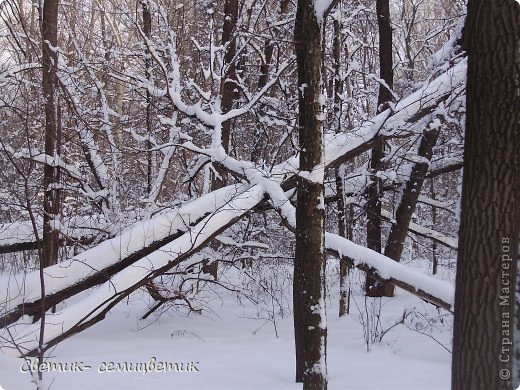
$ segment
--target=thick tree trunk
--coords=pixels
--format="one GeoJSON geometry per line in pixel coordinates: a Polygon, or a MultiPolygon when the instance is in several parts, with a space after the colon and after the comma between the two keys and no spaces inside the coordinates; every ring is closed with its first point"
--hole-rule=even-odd
{"type": "Polygon", "coordinates": [[[520,64],[519,52],[520,30],[520,4],[513,0],[487,1],[469,0],[465,36],[468,55],[467,108],[461,209],[462,209],[457,266],[452,373],[452,390],[480,389],[493,390],[512,389],[512,373],[515,294],[520,216],[519,200],[520,196],[519,161],[520,139],[520,96],[519,92],[520,64]]]}
{"type": "MultiPolygon", "coordinates": [[[[42,87],[45,103],[45,153],[49,156],[57,156],[60,151],[61,135],[56,97],[57,73],[57,55],[58,9],[59,0],[45,0],[43,7],[42,32],[42,87]]],[[[58,258],[59,238],[59,232],[55,227],[53,222],[60,216],[60,191],[56,188],[60,180],[60,168],[45,163],[43,181],[44,191],[43,246],[44,266],[56,264],[58,258]]]]}
{"type": "MultiPolygon", "coordinates": [[[[382,161],[384,154],[384,140],[381,136],[373,146],[370,163],[371,182],[368,188],[367,201],[367,247],[381,253],[382,249],[381,236],[382,232],[381,227],[381,200],[383,193],[383,186],[382,179],[377,176],[377,172],[384,169],[384,165],[382,161]]],[[[377,112],[381,112],[386,109],[388,104],[392,99],[392,92],[386,87],[393,88],[392,32],[390,20],[389,0],[376,0],[376,8],[379,33],[379,47],[380,77],[386,84],[386,86],[379,85],[378,104],[377,112]]],[[[380,282],[368,273],[366,278],[365,291],[368,296],[373,296],[377,297],[384,296],[387,288],[386,284],[380,282]]]]}
{"type": "Polygon", "coordinates": [[[512,378],[513,376],[513,388],[517,390],[520,385],[520,263],[520,252],[516,263],[516,292],[514,330],[513,342],[514,348],[513,371],[512,378]]]}
{"type": "MultiPolygon", "coordinates": [[[[325,293],[324,214],[324,204],[323,171],[314,174],[315,178],[311,180],[300,178],[297,185],[296,240],[293,293],[296,358],[296,382],[303,382],[303,389],[327,389],[326,362],[326,338],[327,334],[324,297],[325,293]]],[[[294,35],[298,72],[299,100],[299,127],[300,169],[311,172],[323,164],[323,122],[322,69],[322,26],[317,17],[312,0],[298,0],[294,35]]]]}

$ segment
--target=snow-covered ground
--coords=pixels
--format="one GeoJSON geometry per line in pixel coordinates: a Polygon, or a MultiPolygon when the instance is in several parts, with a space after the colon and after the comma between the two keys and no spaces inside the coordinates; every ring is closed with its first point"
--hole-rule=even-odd
{"type": "MultiPolygon", "coordinates": [[[[127,301],[116,306],[103,322],[60,344],[52,352],[51,362],[74,364],[77,372],[49,372],[44,375],[45,386],[53,390],[93,389],[222,389],[277,389],[281,390],[300,389],[302,385],[294,384],[294,347],[291,315],[276,319],[276,333],[273,321],[258,319],[258,307],[246,300],[239,302],[232,292],[219,291],[218,298],[213,297],[202,314],[185,315],[172,312],[159,317],[152,315],[146,320],[139,319],[146,311],[147,295],[139,291],[127,301]],[[154,358],[156,363],[147,367],[161,368],[158,363],[192,363],[190,372],[99,372],[113,369],[111,364],[148,363],[154,358]]],[[[364,311],[364,297],[355,294],[350,316],[338,319],[335,299],[328,299],[328,351],[329,389],[365,390],[433,390],[450,389],[450,353],[437,342],[450,348],[450,317],[446,315],[444,323],[439,322],[436,309],[400,289],[396,298],[382,300],[381,321],[383,329],[387,329],[413,308],[417,310],[418,316],[409,315],[404,323],[391,328],[380,343],[373,344],[367,353],[360,316],[364,311]],[[432,321],[425,329],[422,314],[432,321]]],[[[21,372],[25,367],[22,360],[0,354],[0,387],[7,390],[35,388],[28,373],[21,372]]],[[[127,368],[143,370],[144,364],[127,368]]],[[[333,297],[338,296],[332,287],[328,293],[333,297]]]]}

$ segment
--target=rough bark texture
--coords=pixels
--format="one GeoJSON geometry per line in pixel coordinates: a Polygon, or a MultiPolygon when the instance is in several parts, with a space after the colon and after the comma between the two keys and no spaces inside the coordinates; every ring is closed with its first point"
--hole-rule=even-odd
{"type": "MultiPolygon", "coordinates": [[[[382,161],[384,154],[384,140],[382,136],[374,144],[371,155],[370,167],[371,175],[371,183],[368,188],[367,205],[367,247],[381,253],[382,249],[381,238],[381,200],[383,193],[383,185],[382,180],[377,176],[377,172],[384,169],[382,161]]],[[[376,0],[376,8],[379,36],[379,47],[380,77],[386,84],[389,88],[393,88],[392,33],[390,22],[389,0],[376,0]]],[[[385,284],[378,281],[369,273],[366,279],[365,290],[367,295],[377,297],[384,296],[387,288],[385,284]]],[[[387,108],[387,104],[392,100],[392,95],[390,90],[380,84],[378,96],[378,113],[387,108]]]]}
{"type": "Polygon", "coordinates": [[[485,390],[512,389],[513,340],[515,296],[515,279],[517,264],[520,215],[519,201],[520,197],[519,161],[520,139],[520,99],[519,88],[520,66],[519,50],[520,30],[520,4],[513,0],[482,1],[469,0],[465,32],[465,41],[468,54],[467,108],[463,182],[461,206],[462,210],[457,265],[452,373],[452,390],[480,389],[485,390]]]}
{"type": "MultiPolygon", "coordinates": [[[[396,261],[400,261],[411,219],[416,207],[429,165],[433,153],[433,149],[437,142],[439,131],[438,129],[432,129],[424,132],[420,142],[417,155],[422,161],[414,163],[410,176],[405,184],[400,202],[396,211],[395,220],[392,225],[385,248],[384,255],[396,261]]],[[[385,282],[383,296],[394,296],[394,285],[385,282]]]]}
{"type": "MultiPolygon", "coordinates": [[[[326,367],[326,326],[324,292],[324,271],[325,265],[324,242],[324,227],[323,180],[310,181],[300,178],[297,185],[296,240],[293,293],[296,358],[296,382],[303,382],[303,389],[327,389],[326,367]]],[[[299,124],[300,170],[311,171],[322,162],[323,144],[322,140],[323,136],[322,75],[322,27],[317,19],[312,0],[298,0],[294,35],[298,72],[299,98],[299,124]]]]}
{"type": "MultiPolygon", "coordinates": [[[[49,156],[59,155],[61,133],[58,118],[56,95],[57,75],[56,77],[57,55],[56,51],[57,45],[58,19],[58,0],[45,0],[43,7],[42,30],[42,87],[45,103],[45,153],[49,156]]],[[[59,231],[52,226],[52,221],[60,216],[60,191],[54,187],[60,182],[60,169],[49,164],[45,164],[43,181],[44,191],[43,248],[44,267],[57,263],[59,242],[59,231]]]]}
{"type": "Polygon", "coordinates": [[[513,362],[513,388],[517,390],[520,385],[520,263],[520,253],[519,253],[516,265],[517,266],[516,273],[516,291],[515,314],[515,322],[513,341],[514,339],[514,344],[515,354],[513,362]]]}

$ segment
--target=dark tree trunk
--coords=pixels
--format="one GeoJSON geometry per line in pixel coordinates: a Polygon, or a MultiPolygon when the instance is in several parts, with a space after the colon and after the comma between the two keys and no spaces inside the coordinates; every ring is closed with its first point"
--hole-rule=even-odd
{"type": "MultiPolygon", "coordinates": [[[[238,0],[226,0],[224,7],[224,20],[222,36],[222,45],[226,46],[226,51],[224,57],[224,63],[225,71],[223,75],[223,81],[221,85],[221,113],[228,113],[232,108],[238,94],[234,91],[238,88],[236,82],[236,66],[237,62],[235,58],[237,47],[237,41],[234,35],[235,33],[238,16],[238,0]]],[[[231,131],[231,121],[225,121],[222,125],[222,144],[226,152],[229,152],[229,148],[231,131]]]]}
{"type": "Polygon", "coordinates": [[[514,353],[515,355],[513,361],[513,388],[517,390],[520,385],[520,263],[520,252],[516,263],[517,268],[516,271],[516,290],[515,313],[515,317],[514,324],[515,322],[513,341],[514,349],[515,349],[514,353]]]}
{"type": "MultiPolygon", "coordinates": [[[[221,104],[220,108],[222,113],[227,113],[232,109],[236,98],[235,90],[238,88],[236,84],[236,77],[237,61],[235,57],[237,48],[236,39],[234,35],[238,17],[238,0],[226,0],[224,6],[224,19],[221,44],[226,48],[223,64],[224,68],[220,90],[221,104]]],[[[221,136],[222,145],[226,153],[229,153],[231,134],[231,121],[228,120],[222,123],[221,136]]],[[[211,190],[213,191],[223,187],[227,184],[227,174],[225,170],[216,168],[218,175],[212,175],[211,182],[211,190]]],[[[204,273],[211,274],[216,281],[218,274],[218,262],[215,260],[205,265],[203,269],[204,273]]]]}
{"type": "MultiPolygon", "coordinates": [[[[152,186],[153,164],[153,152],[151,151],[152,145],[150,141],[152,134],[152,99],[149,91],[147,88],[146,95],[146,133],[148,138],[146,143],[147,153],[147,196],[151,196],[152,186]]],[[[150,39],[151,35],[152,21],[148,1],[141,1],[142,6],[143,32],[146,38],[150,39]]],[[[149,83],[151,80],[151,56],[149,52],[147,52],[145,58],[145,77],[149,83]]]]}
{"type": "MultiPolygon", "coordinates": [[[[384,156],[384,138],[380,137],[374,145],[372,150],[370,164],[371,181],[367,191],[367,247],[380,253],[382,249],[381,236],[382,232],[381,227],[381,199],[383,195],[383,186],[382,179],[377,176],[377,172],[383,170],[384,166],[382,160],[384,156]]],[[[393,88],[392,32],[390,21],[389,0],[376,0],[376,8],[379,36],[379,49],[380,77],[386,84],[389,88],[393,88]]],[[[377,297],[384,296],[387,288],[385,284],[378,281],[368,273],[366,279],[365,290],[367,295],[377,297]]],[[[388,104],[392,99],[392,94],[390,90],[384,86],[380,84],[378,96],[378,112],[385,110],[388,104]]]]}
{"type": "MultiPolygon", "coordinates": [[[[432,274],[437,274],[438,268],[437,245],[436,241],[432,241],[432,274]]],[[[436,226],[437,222],[437,208],[434,206],[431,207],[432,219],[432,226],[436,226]]],[[[437,199],[436,198],[434,187],[434,181],[433,177],[430,181],[430,195],[433,200],[437,199]]]]}
{"type": "MultiPolygon", "coordinates": [[[[327,335],[324,298],[325,292],[324,276],[325,272],[324,233],[323,172],[319,179],[311,181],[299,178],[297,188],[296,231],[296,248],[295,252],[293,293],[296,358],[296,382],[303,382],[303,389],[327,389],[326,366],[326,339],[327,335]]],[[[322,163],[323,145],[323,136],[322,57],[322,26],[317,19],[312,0],[298,0],[294,35],[298,72],[299,100],[299,124],[300,170],[311,171],[322,163]]]]}
{"type": "MultiPolygon", "coordinates": [[[[268,145],[268,137],[262,123],[259,123],[255,126],[253,138],[253,149],[251,155],[251,161],[257,163],[266,157],[266,148],[268,145]]],[[[264,61],[260,67],[260,75],[258,81],[258,89],[259,91],[266,86],[269,79],[269,75],[275,47],[275,39],[270,39],[265,41],[264,52],[264,61]]],[[[280,3],[280,7],[278,13],[280,20],[289,11],[290,0],[282,0],[280,3]]],[[[279,29],[277,26],[273,26],[272,31],[273,38],[276,38],[279,33],[279,29]]],[[[261,102],[260,101],[259,116],[263,115],[265,111],[261,102]]]]}
{"type": "MultiPolygon", "coordinates": [[[[405,184],[401,199],[396,212],[395,219],[392,225],[385,248],[384,255],[396,261],[400,261],[411,218],[415,210],[422,187],[429,167],[429,162],[416,162],[413,167],[410,176],[405,184]]],[[[417,153],[417,156],[421,159],[431,160],[434,146],[436,145],[439,134],[439,129],[425,130],[421,139],[417,153]]],[[[394,295],[394,285],[385,282],[383,295],[390,297],[394,295]]]]}
{"type": "MultiPolygon", "coordinates": [[[[57,105],[56,87],[57,83],[57,55],[56,51],[57,45],[58,21],[58,0],[45,0],[43,7],[42,32],[42,87],[45,103],[45,153],[49,156],[57,156],[60,151],[61,135],[57,105]]],[[[56,188],[60,180],[60,169],[47,163],[44,167],[44,174],[43,183],[44,187],[43,246],[43,262],[45,267],[56,263],[58,258],[59,238],[59,231],[54,227],[52,222],[60,216],[60,191],[56,188]]]]}
{"type": "MultiPolygon", "coordinates": [[[[351,287],[349,281],[349,276],[352,265],[354,262],[351,258],[350,261],[340,261],[340,289],[339,312],[340,317],[350,312],[350,305],[351,287]]],[[[341,204],[343,208],[342,216],[338,215],[339,235],[343,236],[353,241],[353,205],[349,204],[347,209],[343,200],[342,199],[341,204]],[[348,219],[346,214],[348,210],[348,219]]],[[[340,206],[340,201],[338,201],[338,209],[340,206]]]]}
{"type": "Polygon", "coordinates": [[[515,294],[520,216],[519,200],[520,196],[519,161],[520,139],[520,97],[519,93],[520,63],[519,52],[520,30],[520,4],[513,0],[487,1],[469,0],[465,33],[465,41],[468,54],[467,107],[461,211],[462,210],[457,264],[452,371],[452,390],[480,389],[493,390],[512,389],[512,373],[515,294]]]}

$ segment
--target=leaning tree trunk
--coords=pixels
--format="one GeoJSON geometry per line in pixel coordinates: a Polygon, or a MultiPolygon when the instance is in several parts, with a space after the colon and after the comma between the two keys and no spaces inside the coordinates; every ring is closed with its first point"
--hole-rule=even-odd
{"type": "Polygon", "coordinates": [[[299,178],[297,187],[296,232],[296,247],[295,251],[293,295],[296,356],[296,382],[303,382],[303,389],[327,389],[326,360],[326,338],[327,334],[325,310],[325,280],[324,228],[323,143],[323,128],[322,121],[324,120],[322,88],[322,21],[318,20],[313,0],[298,0],[294,35],[298,74],[299,98],[299,124],[300,170],[312,172],[315,177],[311,180],[299,178]]]}
{"type": "Polygon", "coordinates": [[[515,293],[520,217],[520,189],[519,166],[520,134],[520,99],[519,88],[520,66],[519,50],[520,32],[520,4],[513,0],[487,1],[469,0],[465,38],[468,55],[467,108],[462,195],[455,300],[454,341],[452,367],[452,390],[481,389],[491,390],[512,389],[512,373],[515,293]]]}
{"type": "MultiPolygon", "coordinates": [[[[58,106],[56,99],[57,71],[57,54],[58,8],[59,0],[45,0],[43,7],[42,30],[42,88],[45,104],[45,155],[54,157],[60,155],[61,127],[59,123],[58,106]]],[[[43,209],[44,207],[43,226],[43,265],[48,266],[57,263],[59,243],[59,233],[53,222],[60,216],[60,192],[57,188],[60,180],[60,168],[49,163],[44,165],[44,175],[43,180],[44,192],[43,209]]]]}
{"type": "MultiPolygon", "coordinates": [[[[396,213],[395,220],[392,224],[385,249],[384,254],[396,261],[400,261],[410,223],[416,208],[419,197],[429,166],[429,162],[432,157],[434,148],[437,142],[439,135],[439,128],[433,128],[424,130],[417,152],[417,156],[421,159],[414,164],[410,175],[406,181],[396,213]]],[[[383,283],[381,287],[384,287],[383,295],[389,297],[394,296],[394,286],[389,283],[383,283]]]]}
{"type": "MultiPolygon", "coordinates": [[[[382,249],[381,237],[382,233],[381,224],[381,200],[383,193],[383,186],[382,179],[378,177],[377,172],[383,170],[384,166],[383,162],[384,152],[384,138],[381,136],[372,148],[370,164],[371,181],[367,191],[367,246],[371,249],[381,253],[382,249]]],[[[376,7],[379,36],[379,47],[380,77],[386,84],[386,86],[380,85],[378,97],[378,112],[384,111],[387,107],[388,103],[392,100],[392,92],[387,88],[393,88],[392,34],[392,30],[390,22],[389,0],[376,0],[376,7]]],[[[366,295],[371,296],[380,297],[385,295],[387,288],[385,284],[378,281],[368,272],[365,287],[366,295]]]]}

